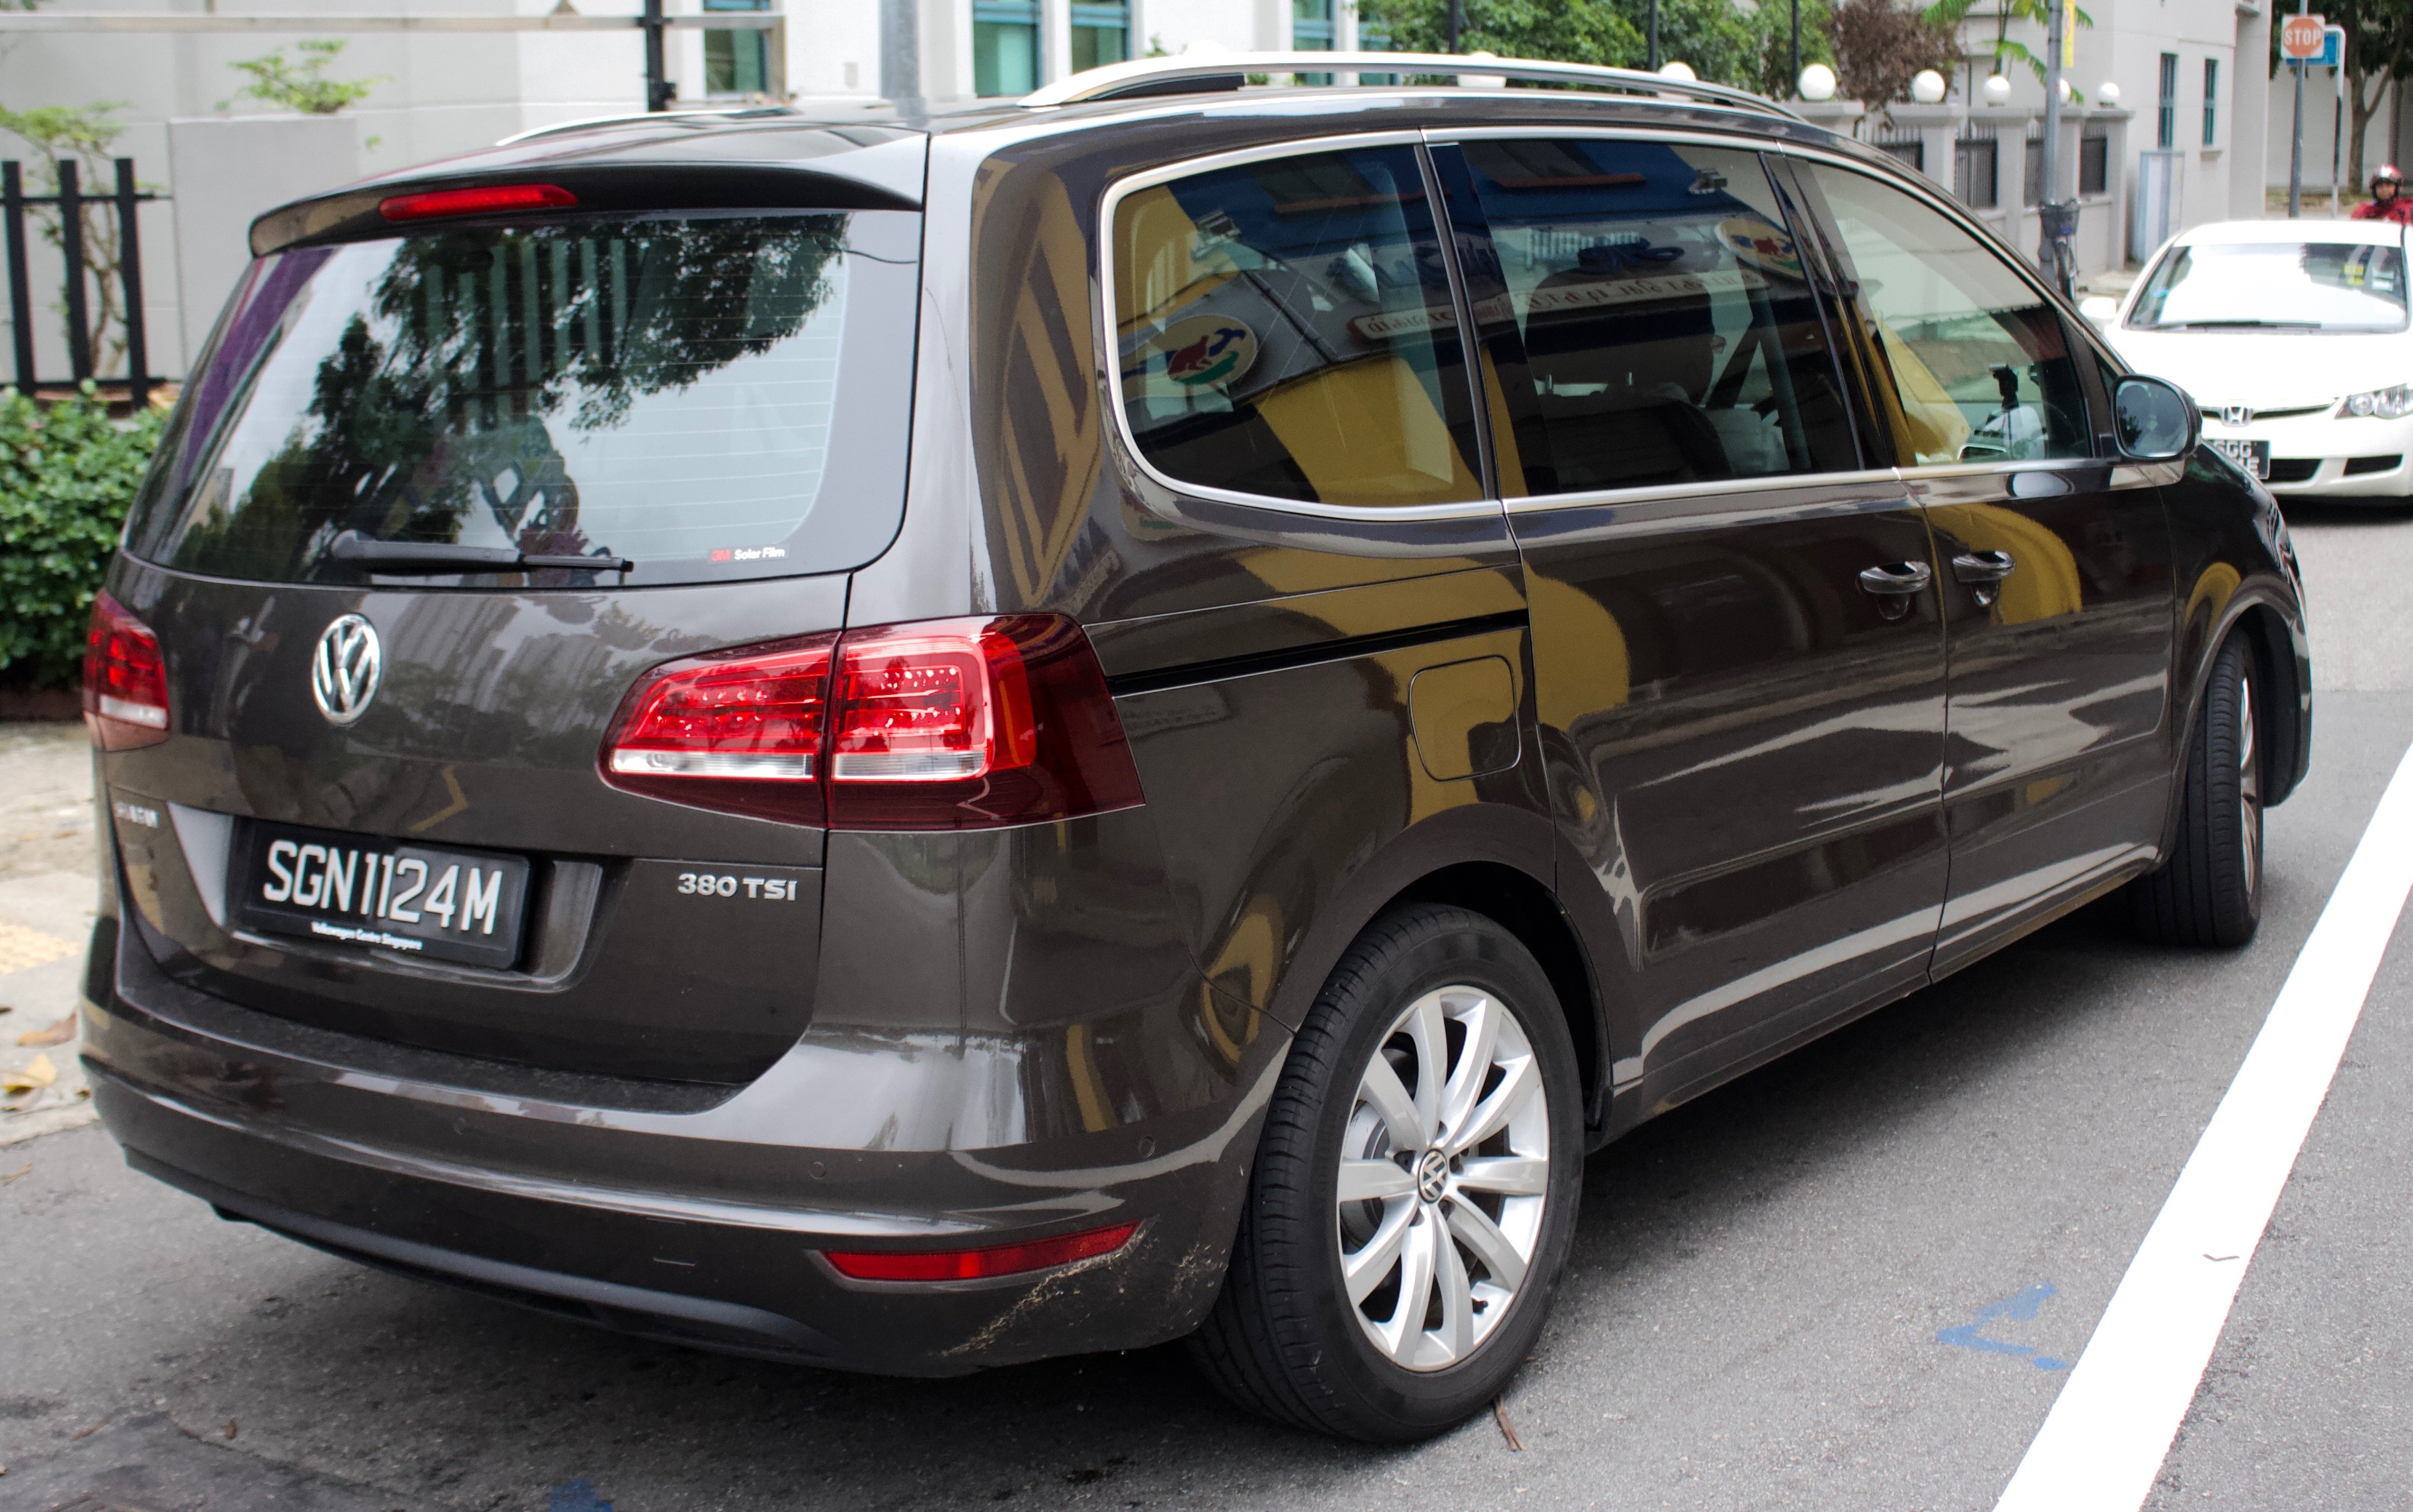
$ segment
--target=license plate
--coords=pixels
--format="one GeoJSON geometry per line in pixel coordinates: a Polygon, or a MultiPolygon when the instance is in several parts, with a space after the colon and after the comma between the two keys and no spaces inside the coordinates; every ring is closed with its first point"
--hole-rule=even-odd
{"type": "Polygon", "coordinates": [[[247,825],[233,881],[237,921],[250,928],[432,958],[508,969],[517,958],[530,864],[521,856],[415,845],[369,837],[258,823],[247,825]]]}
{"type": "Polygon", "coordinates": [[[2271,447],[2269,441],[2236,438],[2205,437],[2209,445],[2233,461],[2240,468],[2258,480],[2267,480],[2270,472],[2271,447]]]}

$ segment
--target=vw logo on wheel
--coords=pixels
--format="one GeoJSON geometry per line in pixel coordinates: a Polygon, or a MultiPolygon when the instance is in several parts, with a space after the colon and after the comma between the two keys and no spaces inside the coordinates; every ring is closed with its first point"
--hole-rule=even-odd
{"type": "Polygon", "coordinates": [[[312,661],[310,678],[312,694],[322,714],[333,724],[348,725],[359,719],[374,697],[381,677],[381,646],[376,629],[362,615],[348,613],[331,623],[320,636],[312,661]]]}

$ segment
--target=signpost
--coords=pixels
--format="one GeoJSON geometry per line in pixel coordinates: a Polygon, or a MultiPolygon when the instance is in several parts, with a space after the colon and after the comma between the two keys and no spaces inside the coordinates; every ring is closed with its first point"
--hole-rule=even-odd
{"type": "MultiPolygon", "coordinates": [[[[2328,41],[2325,18],[2300,8],[2298,13],[2282,18],[2280,46],[2282,57],[2293,66],[2294,86],[2288,210],[2289,218],[2300,217],[2302,176],[2303,84],[2306,66],[2323,55],[2328,41]]],[[[2301,7],[2309,0],[2299,0],[2301,7]]]]}

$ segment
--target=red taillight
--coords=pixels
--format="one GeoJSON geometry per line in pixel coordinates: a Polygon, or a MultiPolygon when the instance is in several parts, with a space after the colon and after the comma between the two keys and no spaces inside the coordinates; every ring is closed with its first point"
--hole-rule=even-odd
{"type": "Polygon", "coordinates": [[[122,750],[159,744],[168,739],[169,705],[164,666],[155,635],[107,592],[96,595],[89,625],[81,700],[95,745],[105,750],[122,750]]]}
{"type": "Polygon", "coordinates": [[[379,201],[379,214],[388,221],[405,221],[546,209],[576,208],[577,197],[565,187],[545,184],[526,184],[431,191],[392,197],[379,201]]]}
{"type": "Polygon", "coordinates": [[[670,662],[631,694],[604,753],[605,780],[650,795],[798,823],[821,824],[824,810],[821,779],[828,687],[836,635],[822,635],[670,662]]]}
{"type": "Polygon", "coordinates": [[[614,785],[698,806],[839,828],[886,830],[976,828],[1063,819],[1137,805],[1143,795],[1111,698],[1085,634],[1063,616],[1036,615],[923,622],[748,647],[663,665],[633,690],[603,748],[603,778],[614,785]]]}
{"type": "Polygon", "coordinates": [[[960,1251],[930,1252],[825,1252],[825,1257],[840,1273],[852,1279],[888,1281],[939,1281],[977,1279],[1046,1268],[1111,1253],[1120,1248],[1135,1231],[1137,1223],[1125,1224],[1030,1242],[960,1251]]]}

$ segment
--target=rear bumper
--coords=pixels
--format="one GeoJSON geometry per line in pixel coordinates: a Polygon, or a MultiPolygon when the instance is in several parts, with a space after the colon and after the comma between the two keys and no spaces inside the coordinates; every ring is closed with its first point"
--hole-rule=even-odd
{"type": "Polygon", "coordinates": [[[97,1108],[133,1165],[240,1217],[342,1255],[588,1322],[702,1347],[883,1373],[940,1376],[1044,1356],[1154,1344],[1193,1329],[1220,1287],[1261,1113],[1287,1041],[1267,1020],[1213,1099],[1090,1133],[1018,1143],[916,1138],[920,1132],[1010,1134],[1016,1104],[1044,1096],[1065,1066],[1029,1064],[1029,1046],[805,1040],[769,1074],[731,1096],[632,1084],[615,1100],[598,1082],[329,1034],[188,990],[163,976],[139,943],[118,952],[111,920],[95,939],[117,970],[94,971],[84,1035],[97,1108]],[[822,1250],[966,1249],[1135,1222],[1139,1231],[1116,1253],[1048,1270],[968,1282],[873,1282],[840,1276],[822,1250]],[[858,1137],[867,1118],[890,1141],[858,1137]]]}

